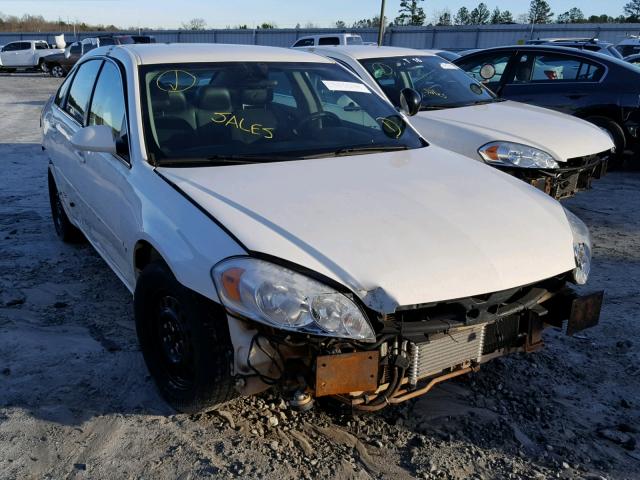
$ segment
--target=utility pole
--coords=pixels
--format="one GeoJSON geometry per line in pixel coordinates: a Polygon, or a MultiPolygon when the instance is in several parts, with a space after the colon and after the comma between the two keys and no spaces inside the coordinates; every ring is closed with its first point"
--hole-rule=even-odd
{"type": "Polygon", "coordinates": [[[381,8],[379,20],[378,44],[378,46],[383,46],[384,34],[384,28],[385,20],[384,22],[385,14],[385,0],[381,0],[381,8]]]}

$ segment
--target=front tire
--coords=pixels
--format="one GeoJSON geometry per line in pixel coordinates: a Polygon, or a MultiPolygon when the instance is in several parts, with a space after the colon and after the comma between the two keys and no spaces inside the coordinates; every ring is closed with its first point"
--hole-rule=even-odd
{"type": "Polygon", "coordinates": [[[611,136],[614,142],[616,149],[615,155],[613,157],[613,162],[616,166],[620,166],[623,163],[624,153],[627,146],[627,140],[623,128],[617,123],[609,118],[598,116],[594,116],[586,119],[588,121],[608,132],[611,136]]]}
{"type": "Polygon", "coordinates": [[[84,236],[80,230],[71,223],[64,209],[53,175],[49,171],[48,178],[48,188],[51,212],[54,225],[57,236],[65,243],[78,243],[84,241],[84,236]]]}
{"type": "Polygon", "coordinates": [[[46,64],[44,60],[42,59],[41,58],[38,62],[38,67],[37,65],[38,70],[45,74],[48,73],[48,69],[46,64]]]}
{"type": "Polygon", "coordinates": [[[230,340],[226,315],[223,309],[207,299],[181,285],[164,262],[156,260],[143,269],[137,283],[134,296],[134,307],[138,339],[147,366],[163,398],[179,412],[195,413],[228,401],[237,396],[232,375],[233,348],[230,340]]]}

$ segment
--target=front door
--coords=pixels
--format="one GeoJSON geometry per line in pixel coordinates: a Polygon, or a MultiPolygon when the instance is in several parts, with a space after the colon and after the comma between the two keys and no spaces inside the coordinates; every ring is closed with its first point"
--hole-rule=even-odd
{"type": "Polygon", "coordinates": [[[80,185],[80,195],[86,198],[90,213],[89,220],[96,242],[100,244],[103,255],[110,261],[111,265],[127,283],[133,276],[132,252],[128,248],[134,241],[131,237],[136,230],[137,219],[140,214],[140,204],[130,184],[130,172],[127,118],[123,79],[117,66],[111,60],[106,60],[98,78],[90,107],[87,121],[87,125],[105,125],[111,128],[118,147],[118,154],[87,152],[82,167],[84,180],[80,185]]]}

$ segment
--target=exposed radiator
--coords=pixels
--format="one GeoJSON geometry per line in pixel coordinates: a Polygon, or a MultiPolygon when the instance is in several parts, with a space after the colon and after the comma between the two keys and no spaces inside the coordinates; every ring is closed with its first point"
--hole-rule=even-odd
{"type": "Polygon", "coordinates": [[[410,384],[415,385],[419,379],[438,373],[445,369],[457,366],[473,360],[478,360],[482,354],[484,341],[485,328],[486,324],[481,324],[453,330],[448,333],[435,336],[427,342],[418,344],[411,343],[409,347],[409,355],[411,363],[408,370],[408,376],[410,384]]]}

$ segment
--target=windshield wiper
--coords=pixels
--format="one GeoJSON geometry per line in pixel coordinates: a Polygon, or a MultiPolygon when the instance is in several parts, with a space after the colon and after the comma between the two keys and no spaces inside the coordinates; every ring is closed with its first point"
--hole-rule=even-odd
{"type": "Polygon", "coordinates": [[[405,145],[381,145],[377,146],[347,147],[315,154],[305,156],[299,158],[309,159],[336,156],[343,156],[373,153],[407,150],[410,148],[405,145]]]}
{"type": "Polygon", "coordinates": [[[205,157],[179,158],[172,158],[158,161],[158,166],[163,167],[177,167],[212,166],[217,166],[239,164],[254,164],[265,163],[289,159],[282,156],[271,155],[267,156],[263,155],[249,155],[231,154],[227,155],[221,154],[216,154],[205,157]]]}

